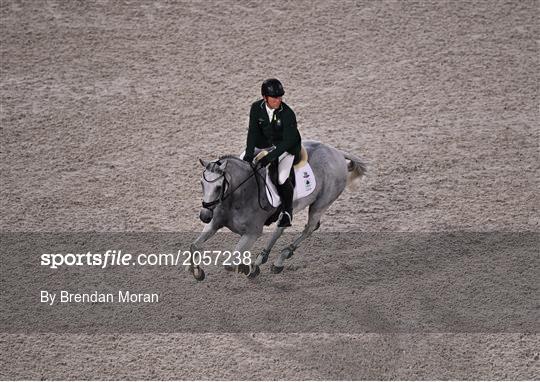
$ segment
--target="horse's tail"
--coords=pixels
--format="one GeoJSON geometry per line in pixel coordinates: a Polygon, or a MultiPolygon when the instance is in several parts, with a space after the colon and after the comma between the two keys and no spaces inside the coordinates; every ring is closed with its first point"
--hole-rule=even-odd
{"type": "Polygon", "coordinates": [[[353,190],[357,188],[360,182],[361,178],[365,175],[367,171],[367,167],[363,160],[356,156],[348,153],[342,152],[343,155],[348,162],[347,168],[349,173],[347,179],[347,185],[353,190]]]}

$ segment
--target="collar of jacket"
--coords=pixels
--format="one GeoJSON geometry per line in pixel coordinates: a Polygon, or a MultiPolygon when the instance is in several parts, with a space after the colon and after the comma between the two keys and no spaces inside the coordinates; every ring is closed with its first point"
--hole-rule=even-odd
{"type": "MultiPolygon", "coordinates": [[[[263,99],[260,105],[261,109],[265,110],[265,103],[264,99],[263,99]]],[[[280,107],[280,108],[275,111],[280,112],[283,110],[283,102],[281,102],[280,107]]]]}

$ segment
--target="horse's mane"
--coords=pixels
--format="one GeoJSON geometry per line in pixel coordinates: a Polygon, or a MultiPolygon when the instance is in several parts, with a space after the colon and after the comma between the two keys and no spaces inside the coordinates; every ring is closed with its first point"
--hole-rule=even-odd
{"type": "Polygon", "coordinates": [[[237,155],[227,154],[228,155],[224,155],[218,158],[220,159],[217,160],[232,159],[236,159],[240,160],[240,159],[237,155]]]}
{"type": "Polygon", "coordinates": [[[231,159],[237,161],[237,163],[239,163],[244,166],[251,166],[246,162],[242,159],[235,155],[227,154],[229,155],[225,155],[221,156],[216,160],[208,163],[206,167],[206,170],[220,174],[222,174],[223,170],[222,170],[218,167],[222,165],[221,161],[225,160],[229,160],[231,159]]]}
{"type": "Polygon", "coordinates": [[[220,157],[219,157],[218,161],[231,159],[235,160],[240,163],[247,165],[249,165],[248,162],[246,162],[242,159],[237,156],[239,155],[228,154],[220,157]]]}

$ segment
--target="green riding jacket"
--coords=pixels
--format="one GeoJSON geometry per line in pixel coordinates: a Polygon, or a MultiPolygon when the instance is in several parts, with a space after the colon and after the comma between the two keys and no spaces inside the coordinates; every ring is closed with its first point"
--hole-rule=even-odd
{"type": "Polygon", "coordinates": [[[248,134],[247,139],[246,158],[253,159],[255,147],[260,148],[277,147],[268,156],[269,162],[272,162],[285,152],[287,152],[295,156],[295,164],[300,157],[301,143],[301,137],[297,127],[297,123],[295,113],[289,106],[282,102],[279,108],[274,111],[273,120],[269,121],[264,99],[255,102],[251,105],[248,134]]]}

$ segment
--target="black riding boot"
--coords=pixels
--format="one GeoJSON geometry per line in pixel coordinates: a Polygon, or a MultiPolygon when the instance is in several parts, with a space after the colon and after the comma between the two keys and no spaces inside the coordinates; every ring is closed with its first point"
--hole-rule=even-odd
{"type": "Polygon", "coordinates": [[[287,227],[291,226],[292,219],[293,205],[293,197],[294,189],[291,180],[287,179],[283,184],[277,187],[279,195],[281,199],[283,210],[280,216],[278,223],[278,227],[287,227]]]}

